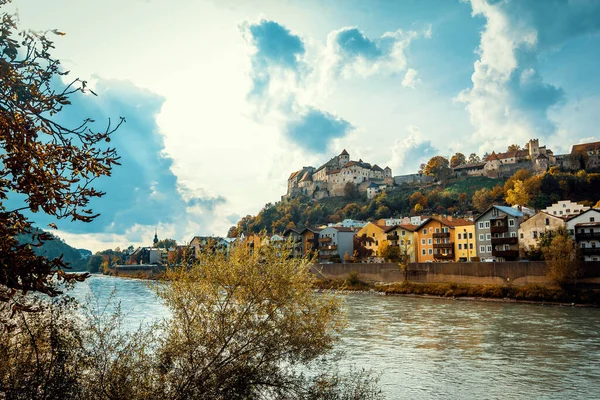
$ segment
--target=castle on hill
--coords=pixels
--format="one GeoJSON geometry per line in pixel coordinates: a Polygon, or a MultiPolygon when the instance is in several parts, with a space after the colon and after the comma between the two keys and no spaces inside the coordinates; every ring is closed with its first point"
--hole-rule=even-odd
{"type": "Polygon", "coordinates": [[[392,170],[388,167],[382,168],[375,164],[368,163],[361,160],[351,162],[349,153],[344,149],[339,155],[334,157],[316,169],[312,166],[304,167],[300,170],[292,173],[288,179],[288,186],[287,193],[284,198],[294,197],[302,194],[315,199],[345,195],[346,187],[348,183],[354,184],[359,191],[371,193],[375,193],[393,184],[392,170]]]}

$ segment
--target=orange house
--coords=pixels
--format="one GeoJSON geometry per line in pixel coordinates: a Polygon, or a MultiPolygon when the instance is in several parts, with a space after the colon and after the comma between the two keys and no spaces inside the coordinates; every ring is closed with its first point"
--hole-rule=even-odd
{"type": "Polygon", "coordinates": [[[470,255],[475,256],[476,244],[474,240],[474,223],[470,220],[448,217],[440,217],[434,216],[426,221],[418,227],[418,247],[417,258],[418,262],[427,262],[456,261],[465,258],[470,259],[470,255]],[[462,250],[470,235],[472,239],[472,243],[467,243],[467,247],[473,245],[466,257],[462,250]],[[458,251],[457,240],[460,242],[461,251],[458,251]]]}

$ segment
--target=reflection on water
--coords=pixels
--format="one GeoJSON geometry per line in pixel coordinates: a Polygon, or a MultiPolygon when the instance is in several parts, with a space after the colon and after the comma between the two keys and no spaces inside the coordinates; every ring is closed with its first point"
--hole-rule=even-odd
{"type": "MultiPolygon", "coordinates": [[[[381,385],[390,398],[428,399],[433,398],[455,399],[470,398],[503,399],[511,398],[580,399],[598,398],[600,391],[600,309],[495,303],[486,303],[448,300],[360,295],[345,295],[349,324],[340,346],[346,353],[342,364],[369,368],[382,373],[381,385]]],[[[94,294],[102,305],[114,289],[120,301],[129,327],[134,328],[141,322],[169,316],[167,311],[144,281],[104,277],[93,277],[76,287],[73,295],[83,301],[88,294],[94,294]]]]}

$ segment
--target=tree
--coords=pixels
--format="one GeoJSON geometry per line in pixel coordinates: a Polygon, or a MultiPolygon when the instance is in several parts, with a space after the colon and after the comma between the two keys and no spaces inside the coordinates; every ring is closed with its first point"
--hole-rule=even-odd
{"type": "Polygon", "coordinates": [[[469,156],[468,163],[470,164],[474,163],[478,163],[481,162],[481,158],[475,153],[471,153],[469,156]]]}
{"type": "Polygon", "coordinates": [[[508,190],[506,197],[506,202],[510,205],[524,205],[529,204],[530,198],[524,183],[524,182],[519,180],[514,183],[514,188],[508,190]]]}
{"type": "Polygon", "coordinates": [[[561,287],[565,288],[569,280],[577,278],[579,271],[579,263],[577,251],[577,246],[564,227],[562,227],[552,232],[552,234],[542,238],[539,244],[547,267],[547,277],[552,281],[561,287]]]}
{"type": "Polygon", "coordinates": [[[378,255],[388,261],[392,262],[396,262],[400,261],[401,257],[400,247],[391,245],[386,241],[382,241],[378,247],[378,255]]]}
{"type": "Polygon", "coordinates": [[[284,243],[280,247],[262,246],[252,252],[243,246],[236,246],[227,257],[218,253],[213,255],[201,254],[197,264],[192,267],[167,271],[165,284],[157,286],[157,292],[172,312],[172,318],[163,328],[164,333],[159,341],[156,364],[163,378],[161,385],[174,392],[167,398],[211,398],[295,398],[304,390],[301,373],[298,368],[308,366],[310,362],[328,353],[332,348],[343,326],[340,298],[331,295],[315,296],[313,292],[314,277],[310,271],[310,260],[291,258],[291,247],[284,243]]]}
{"type": "Polygon", "coordinates": [[[449,161],[445,158],[441,156],[433,156],[428,162],[425,168],[424,174],[434,177],[437,181],[441,181],[442,183],[446,183],[450,175],[451,171],[449,165],[449,161]]]}
{"type": "Polygon", "coordinates": [[[491,195],[490,190],[486,188],[483,188],[476,191],[473,195],[472,200],[474,208],[481,213],[485,211],[489,207],[493,204],[492,196],[491,195]]]}
{"type": "MultiPolygon", "coordinates": [[[[88,207],[91,199],[105,194],[95,189],[93,183],[98,177],[110,175],[113,165],[118,164],[116,150],[105,145],[123,120],[115,125],[109,120],[104,131],[94,131],[89,118],[72,126],[63,125],[55,121],[55,116],[71,103],[71,98],[79,92],[92,92],[86,89],[86,82],[76,79],[60,90],[55,90],[67,72],[63,72],[59,61],[51,56],[53,45],[47,33],[18,32],[14,16],[4,13],[0,17],[0,148],[0,253],[2,257],[0,264],[0,300],[7,301],[14,298],[15,291],[24,292],[34,291],[54,296],[60,293],[60,283],[86,279],[86,275],[67,273],[68,265],[59,258],[50,260],[43,256],[37,256],[31,246],[19,245],[15,236],[32,232],[32,223],[22,212],[26,210],[32,213],[43,212],[58,219],[69,219],[73,221],[89,222],[98,216],[88,207]],[[20,206],[8,206],[18,198],[24,198],[20,206]]],[[[51,237],[46,233],[34,233],[34,246],[38,246],[51,237]]],[[[6,5],[10,0],[0,0],[0,6],[6,5]]],[[[53,34],[64,35],[55,30],[53,34]]]]}
{"type": "Polygon", "coordinates": [[[418,204],[422,206],[422,207],[426,207],[429,199],[425,196],[419,191],[418,191],[414,193],[409,197],[409,204],[413,207],[418,204]]]}
{"type": "Polygon", "coordinates": [[[521,150],[521,146],[517,144],[512,144],[508,146],[507,151],[508,153],[521,150]]]}
{"type": "Polygon", "coordinates": [[[347,200],[353,200],[359,198],[360,196],[357,185],[352,182],[347,182],[344,187],[344,194],[347,200]]]}
{"type": "Polygon", "coordinates": [[[158,241],[155,246],[157,248],[167,249],[176,247],[178,245],[177,244],[176,240],[168,238],[166,238],[158,241]]]}
{"type": "Polygon", "coordinates": [[[457,152],[453,157],[452,155],[450,162],[451,168],[454,168],[460,165],[466,164],[467,162],[467,160],[464,154],[457,152]]]}

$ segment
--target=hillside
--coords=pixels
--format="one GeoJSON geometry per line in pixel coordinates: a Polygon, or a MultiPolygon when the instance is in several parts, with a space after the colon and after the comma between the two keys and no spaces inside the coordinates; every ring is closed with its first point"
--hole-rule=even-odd
{"type": "MultiPolygon", "coordinates": [[[[64,261],[68,263],[72,271],[83,271],[87,270],[87,265],[89,257],[92,255],[91,251],[84,249],[77,249],[70,246],[57,236],[53,235],[54,239],[46,242],[40,247],[34,247],[34,251],[37,255],[41,255],[51,259],[57,258],[63,255],[64,261]]],[[[26,244],[32,243],[32,235],[22,235],[18,237],[19,243],[26,244]]],[[[38,233],[41,230],[37,229],[38,233]]]]}
{"type": "Polygon", "coordinates": [[[467,214],[475,211],[471,200],[474,193],[483,188],[490,189],[500,184],[501,188],[505,181],[481,177],[466,177],[466,178],[451,180],[445,188],[441,188],[434,184],[414,185],[403,185],[380,194],[371,200],[367,200],[365,193],[355,193],[350,196],[325,198],[321,200],[313,200],[305,196],[300,196],[273,204],[269,203],[255,216],[248,215],[230,229],[229,236],[235,236],[244,231],[259,232],[263,230],[270,232],[281,232],[290,227],[300,228],[338,222],[346,218],[362,220],[369,220],[399,216],[415,215],[415,205],[420,204],[420,213],[467,214]]]}

